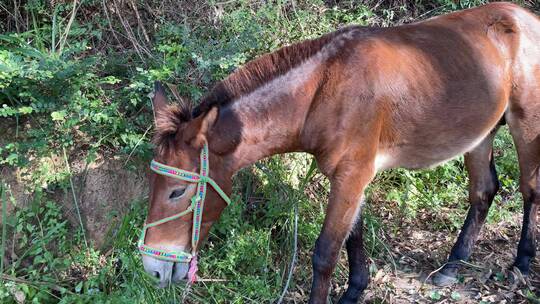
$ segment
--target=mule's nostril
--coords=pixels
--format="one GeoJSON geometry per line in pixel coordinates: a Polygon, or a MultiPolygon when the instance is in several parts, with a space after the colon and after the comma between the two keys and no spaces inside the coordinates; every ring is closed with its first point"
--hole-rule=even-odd
{"type": "Polygon", "coordinates": [[[175,263],[172,272],[172,281],[175,282],[179,282],[186,278],[189,268],[189,263],[175,263]]]}
{"type": "Polygon", "coordinates": [[[174,262],[165,261],[157,259],[147,256],[143,256],[143,265],[147,273],[152,277],[156,278],[159,287],[164,287],[168,286],[171,282],[172,276],[172,271],[174,266],[174,262]]]}

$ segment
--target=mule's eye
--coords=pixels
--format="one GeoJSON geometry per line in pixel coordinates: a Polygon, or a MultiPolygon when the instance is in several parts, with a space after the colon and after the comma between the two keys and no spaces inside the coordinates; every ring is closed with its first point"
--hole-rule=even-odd
{"type": "Polygon", "coordinates": [[[177,189],[173,191],[170,195],[169,199],[175,199],[180,197],[184,194],[185,190],[185,188],[181,189],[177,189]]]}

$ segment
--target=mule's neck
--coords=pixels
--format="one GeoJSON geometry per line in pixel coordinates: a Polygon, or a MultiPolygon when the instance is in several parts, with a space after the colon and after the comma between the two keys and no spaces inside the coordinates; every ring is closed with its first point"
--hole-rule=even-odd
{"type": "Polygon", "coordinates": [[[223,163],[232,173],[259,160],[275,154],[298,151],[304,151],[301,138],[302,130],[317,88],[320,82],[320,76],[317,72],[322,66],[313,58],[284,74],[272,80],[250,93],[220,108],[218,119],[208,135],[210,150],[221,156],[223,163]]]}

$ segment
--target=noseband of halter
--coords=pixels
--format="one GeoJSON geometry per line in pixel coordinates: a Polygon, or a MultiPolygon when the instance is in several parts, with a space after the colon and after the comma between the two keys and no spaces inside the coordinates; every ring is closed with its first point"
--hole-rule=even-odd
{"type": "Polygon", "coordinates": [[[190,206],[185,210],[176,214],[148,224],[144,225],[138,244],[138,248],[142,255],[147,255],[162,260],[186,263],[192,261],[192,268],[196,268],[196,251],[199,240],[204,202],[206,194],[207,184],[210,184],[214,189],[223,199],[228,204],[232,203],[230,199],[214,180],[208,177],[209,166],[208,157],[208,148],[206,143],[202,149],[200,156],[200,174],[168,166],[152,160],[150,167],[155,173],[193,183],[197,183],[197,193],[192,197],[190,206]],[[157,226],[162,224],[179,218],[193,211],[193,223],[191,244],[192,248],[191,254],[181,251],[168,251],[150,247],[144,244],[146,232],[148,228],[157,226]]]}

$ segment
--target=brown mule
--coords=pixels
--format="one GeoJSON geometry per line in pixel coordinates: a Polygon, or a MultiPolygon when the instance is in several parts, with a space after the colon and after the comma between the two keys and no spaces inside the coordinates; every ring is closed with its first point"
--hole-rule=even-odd
{"type": "MultiPolygon", "coordinates": [[[[178,105],[167,106],[164,91],[157,89],[154,99],[156,121],[155,158],[160,163],[190,171],[198,171],[200,149],[207,142],[210,150],[210,176],[230,195],[233,175],[239,169],[271,155],[295,151],[303,151],[315,155],[320,170],[331,181],[331,192],[322,231],[316,243],[313,256],[313,283],[309,303],[326,303],[331,278],[341,247],[345,241],[349,260],[349,286],[339,303],[355,303],[369,282],[363,245],[361,208],[363,191],[378,171],[394,167],[421,168],[432,166],[466,153],[466,165],[470,175],[470,210],[460,235],[449,257],[450,262],[468,258],[498,187],[492,156],[492,141],[499,122],[506,119],[518,150],[524,208],[523,228],[515,265],[526,275],[535,252],[535,229],[540,197],[540,20],[527,10],[511,3],[495,3],[393,28],[348,27],[317,39],[289,46],[250,62],[218,84],[192,112],[178,105]]],[[[191,184],[164,176],[152,174],[148,223],[185,210],[196,188],[191,184]]],[[[146,244],[161,249],[190,251],[191,215],[148,229],[146,244]]],[[[145,268],[166,283],[184,279],[188,265],[144,257],[145,268]]],[[[214,190],[208,189],[201,232],[204,238],[226,205],[214,190]]],[[[434,280],[441,285],[455,278],[458,265],[448,264],[434,280]]]]}

